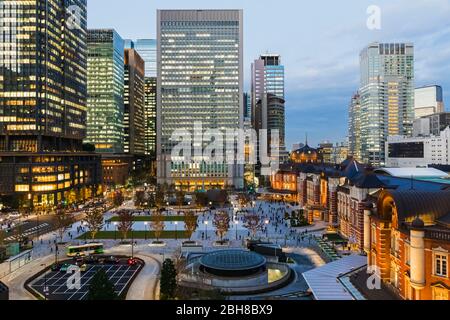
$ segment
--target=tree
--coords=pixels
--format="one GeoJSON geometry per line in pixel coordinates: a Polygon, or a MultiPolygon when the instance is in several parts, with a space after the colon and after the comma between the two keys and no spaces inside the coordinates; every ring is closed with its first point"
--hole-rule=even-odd
{"type": "Polygon", "coordinates": [[[137,190],[135,194],[135,206],[138,207],[143,207],[146,202],[146,194],[144,190],[137,190]]]}
{"type": "Polygon", "coordinates": [[[219,211],[221,212],[217,212],[214,216],[213,223],[216,229],[216,234],[220,237],[220,241],[222,241],[224,236],[226,235],[229,229],[230,225],[230,219],[229,214],[225,211],[219,211]]]}
{"type": "Polygon", "coordinates": [[[195,203],[199,208],[207,206],[208,202],[208,198],[206,192],[196,191],[194,194],[194,199],[195,203]]]}
{"type": "Polygon", "coordinates": [[[250,196],[246,193],[239,193],[238,196],[238,201],[240,206],[242,207],[246,207],[251,201],[251,200],[250,196]]]}
{"type": "Polygon", "coordinates": [[[75,219],[72,214],[67,213],[63,210],[62,209],[58,209],[56,210],[55,219],[55,225],[61,241],[63,240],[64,233],[75,221],[75,219]]]}
{"type": "Polygon", "coordinates": [[[119,219],[118,230],[122,233],[122,237],[125,241],[127,238],[128,232],[131,231],[133,224],[133,212],[129,210],[120,210],[117,214],[119,219]]]}
{"type": "Polygon", "coordinates": [[[187,211],[184,216],[185,230],[187,233],[189,237],[190,240],[192,236],[192,235],[195,231],[197,229],[198,225],[197,221],[198,219],[194,212],[190,211],[187,211]]]}
{"type": "Polygon", "coordinates": [[[124,201],[124,197],[122,191],[120,190],[115,190],[113,194],[113,205],[116,207],[118,207],[122,205],[124,201]]]}
{"type": "Polygon", "coordinates": [[[152,220],[150,223],[153,230],[156,238],[158,242],[165,225],[164,220],[164,218],[161,210],[154,210],[152,214],[152,220]]]}
{"type": "Polygon", "coordinates": [[[257,231],[262,229],[262,225],[263,226],[261,221],[260,216],[254,213],[247,213],[244,217],[244,227],[250,230],[253,239],[256,235],[257,231]]]}
{"type": "Polygon", "coordinates": [[[87,224],[89,229],[91,232],[91,236],[92,240],[95,239],[95,235],[103,228],[104,224],[103,214],[103,210],[100,208],[95,208],[91,210],[89,210],[86,214],[85,219],[84,219],[87,224]]]}
{"type": "Polygon", "coordinates": [[[115,291],[114,285],[109,279],[104,269],[99,269],[93,277],[89,285],[88,300],[117,300],[118,298],[117,294],[115,291]]]}
{"type": "Polygon", "coordinates": [[[164,206],[165,205],[164,200],[165,202],[165,196],[166,194],[165,187],[159,184],[158,184],[156,188],[155,199],[156,206],[159,208],[164,206]]]}
{"type": "Polygon", "coordinates": [[[161,272],[160,285],[160,294],[161,300],[166,300],[175,298],[175,294],[177,287],[177,272],[174,264],[171,259],[166,259],[163,264],[161,272]]]}
{"type": "Polygon", "coordinates": [[[176,198],[177,204],[178,206],[182,206],[184,204],[185,194],[181,189],[176,192],[176,198]]]}

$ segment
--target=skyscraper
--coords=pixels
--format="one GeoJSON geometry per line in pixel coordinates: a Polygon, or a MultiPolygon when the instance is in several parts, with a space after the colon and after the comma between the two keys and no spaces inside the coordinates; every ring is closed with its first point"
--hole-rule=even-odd
{"type": "Polygon", "coordinates": [[[156,39],[139,39],[134,42],[134,48],[139,54],[145,62],[145,77],[157,77],[157,68],[156,64],[157,56],[156,49],[157,51],[156,39]]]}
{"type": "Polygon", "coordinates": [[[144,118],[145,126],[145,154],[151,156],[154,160],[156,157],[156,80],[157,68],[156,39],[139,39],[135,41],[126,39],[125,42],[125,48],[135,49],[144,61],[145,65],[145,120],[144,118]]]}
{"type": "Polygon", "coordinates": [[[69,203],[95,195],[101,182],[100,160],[98,156],[82,151],[82,141],[86,134],[86,27],[86,0],[49,0],[44,3],[22,0],[24,1],[2,1],[2,7],[0,11],[0,48],[3,53],[0,57],[0,196],[5,197],[17,197],[27,206],[51,206],[64,202],[69,203]],[[72,18],[71,6],[78,6],[77,19],[72,18]]]}
{"type": "Polygon", "coordinates": [[[272,94],[283,99],[285,98],[284,79],[284,67],[281,63],[281,56],[277,54],[263,54],[251,64],[252,71],[251,69],[252,83],[251,81],[252,108],[253,112],[256,105],[260,99],[262,99],[264,94],[272,94]]]}
{"type": "Polygon", "coordinates": [[[360,55],[361,83],[359,91],[360,99],[360,145],[361,160],[376,165],[384,165],[385,159],[385,143],[388,136],[397,135],[411,135],[414,116],[414,48],[412,44],[404,43],[373,43],[363,49],[360,55]]]}
{"type": "Polygon", "coordinates": [[[348,117],[349,115],[348,129],[349,137],[348,135],[349,143],[349,154],[355,158],[356,160],[361,161],[361,103],[359,93],[355,93],[352,97],[349,107],[349,112],[348,117]]]}
{"type": "Polygon", "coordinates": [[[145,77],[145,107],[144,111],[145,115],[145,151],[146,155],[150,155],[153,159],[156,159],[157,126],[156,123],[157,119],[156,115],[157,109],[157,77],[145,77]]]}
{"type": "Polygon", "coordinates": [[[96,29],[92,30],[88,30],[88,120],[87,137],[85,141],[95,145],[97,153],[122,153],[124,150],[124,127],[123,123],[124,119],[124,41],[116,31],[111,29],[96,29]]]}
{"type": "Polygon", "coordinates": [[[437,85],[432,85],[430,86],[426,86],[415,89],[415,97],[414,101],[415,107],[414,106],[415,116],[416,119],[438,113],[441,113],[445,111],[444,107],[442,87],[437,85]]]}
{"type": "Polygon", "coordinates": [[[242,27],[243,15],[242,10],[160,10],[158,14],[158,34],[157,39],[158,49],[157,120],[158,126],[157,142],[158,183],[172,183],[185,190],[206,189],[217,187],[234,186],[239,188],[243,186],[243,169],[241,165],[228,164],[225,160],[213,162],[204,157],[196,157],[190,162],[184,157],[171,159],[172,148],[180,142],[169,139],[176,129],[193,130],[194,122],[201,122],[204,130],[209,129],[225,130],[243,128],[243,122],[243,31],[242,27]]]}
{"type": "Polygon", "coordinates": [[[134,155],[145,155],[145,92],[144,71],[145,65],[143,60],[134,49],[125,49],[124,56],[125,69],[124,80],[124,152],[134,155]]]}

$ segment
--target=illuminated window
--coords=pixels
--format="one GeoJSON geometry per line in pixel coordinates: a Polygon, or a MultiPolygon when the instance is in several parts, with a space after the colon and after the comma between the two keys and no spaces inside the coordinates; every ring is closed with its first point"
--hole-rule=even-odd
{"type": "Polygon", "coordinates": [[[15,187],[15,191],[18,192],[28,192],[29,190],[29,185],[16,185],[15,187]]]}

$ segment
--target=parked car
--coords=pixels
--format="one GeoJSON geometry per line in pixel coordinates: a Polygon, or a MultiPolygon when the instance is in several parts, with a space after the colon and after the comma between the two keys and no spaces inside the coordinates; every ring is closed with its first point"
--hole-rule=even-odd
{"type": "Polygon", "coordinates": [[[60,269],[61,272],[67,272],[68,268],[72,265],[71,264],[66,263],[62,264],[62,265],[60,269]]]}
{"type": "Polygon", "coordinates": [[[80,272],[86,272],[89,268],[87,264],[84,264],[80,266],[80,272]]]}

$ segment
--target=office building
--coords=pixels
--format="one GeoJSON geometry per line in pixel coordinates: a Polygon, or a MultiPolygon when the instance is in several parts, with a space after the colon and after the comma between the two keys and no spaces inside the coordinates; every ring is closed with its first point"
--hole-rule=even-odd
{"type": "MultiPolygon", "coordinates": [[[[355,133],[350,132],[349,135],[355,134],[359,135],[360,145],[356,153],[360,155],[360,159],[364,162],[383,166],[385,159],[385,143],[388,136],[399,135],[410,136],[412,132],[414,116],[414,48],[412,44],[404,43],[373,43],[363,49],[360,55],[361,83],[359,91],[360,111],[353,120],[359,122],[359,130],[355,133]]],[[[350,139],[352,149],[354,142],[350,139]]]]}
{"type": "Polygon", "coordinates": [[[134,43],[134,48],[142,58],[145,62],[145,78],[155,78],[157,75],[157,48],[156,39],[137,39],[134,43]]]}
{"type": "Polygon", "coordinates": [[[124,41],[116,31],[111,29],[94,29],[88,31],[88,106],[87,137],[84,142],[95,145],[96,152],[101,153],[124,153],[124,106],[124,41]]]}
{"type": "Polygon", "coordinates": [[[157,106],[157,78],[147,77],[145,79],[145,151],[146,155],[150,155],[152,159],[156,159],[157,125],[156,127],[157,116],[156,118],[157,106]]]}
{"type": "Polygon", "coordinates": [[[324,141],[320,143],[319,142],[318,153],[320,154],[320,158],[322,159],[324,163],[333,163],[332,156],[333,154],[334,144],[328,141],[324,141]]]}
{"type": "MultiPolygon", "coordinates": [[[[159,10],[158,15],[158,34],[157,38],[158,52],[157,115],[157,141],[158,183],[174,183],[176,187],[188,190],[218,188],[233,186],[237,188],[243,188],[243,166],[221,161],[210,161],[209,157],[198,156],[189,161],[185,156],[177,154],[175,159],[171,158],[172,148],[180,142],[170,139],[177,128],[193,131],[194,123],[201,123],[204,130],[213,129],[226,130],[243,128],[243,114],[242,110],[243,100],[243,10],[159,10]]],[[[210,141],[203,141],[201,147],[206,147],[210,141]]]]}
{"type": "Polygon", "coordinates": [[[431,135],[426,136],[408,137],[394,136],[388,137],[386,145],[386,165],[389,167],[426,167],[429,165],[450,165],[450,127],[448,127],[437,136],[431,135]]]}
{"type": "Polygon", "coordinates": [[[419,118],[432,115],[437,113],[441,113],[445,111],[443,99],[443,94],[442,87],[437,85],[433,85],[429,86],[426,86],[415,89],[414,103],[415,119],[419,118]]]}
{"type": "Polygon", "coordinates": [[[86,134],[86,87],[87,75],[86,70],[87,56],[86,33],[86,0],[58,1],[46,1],[46,6],[34,1],[3,1],[0,16],[2,23],[0,35],[0,46],[3,53],[0,57],[0,187],[1,202],[16,207],[50,207],[60,204],[79,202],[92,197],[101,191],[100,159],[97,155],[83,151],[82,141],[86,134]],[[73,5],[80,7],[80,18],[75,25],[67,25],[70,12],[68,8],[73,5]]]}
{"type": "Polygon", "coordinates": [[[352,96],[351,101],[349,107],[349,112],[348,117],[349,121],[348,124],[349,128],[348,132],[349,146],[349,154],[356,159],[360,161],[361,159],[361,151],[362,153],[361,146],[361,104],[360,97],[358,93],[357,93],[352,96]]]}
{"type": "Polygon", "coordinates": [[[133,49],[125,49],[124,56],[125,69],[124,78],[124,152],[132,155],[141,156],[145,154],[145,95],[144,62],[137,52],[133,49]]]}
{"type": "Polygon", "coordinates": [[[263,54],[251,64],[251,94],[252,112],[255,112],[256,103],[263,98],[264,94],[272,94],[283,99],[285,98],[284,77],[284,67],[281,63],[281,56],[277,54],[263,54]]]}

